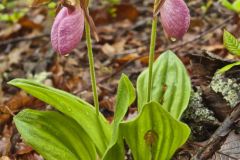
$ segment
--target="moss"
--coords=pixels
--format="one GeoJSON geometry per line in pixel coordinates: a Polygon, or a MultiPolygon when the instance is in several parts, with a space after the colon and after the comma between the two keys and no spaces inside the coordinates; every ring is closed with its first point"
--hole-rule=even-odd
{"type": "Polygon", "coordinates": [[[233,108],[234,107],[240,102],[240,86],[237,82],[237,79],[233,78],[229,78],[227,77],[223,74],[216,74],[213,78],[210,85],[214,92],[215,91],[216,93],[220,93],[229,104],[229,106],[233,108]]]}
{"type": "Polygon", "coordinates": [[[188,108],[184,114],[184,116],[183,116],[185,120],[190,120],[195,122],[196,123],[207,123],[211,124],[216,122],[217,121],[215,117],[214,118],[214,113],[208,109],[208,108],[203,105],[202,93],[200,89],[198,87],[196,92],[192,92],[189,105],[188,108]]]}
{"type": "Polygon", "coordinates": [[[199,141],[203,141],[207,139],[211,136],[211,130],[217,126],[218,126],[219,122],[218,121],[214,116],[214,113],[205,106],[203,102],[202,93],[202,92],[199,86],[196,90],[192,92],[190,100],[189,105],[186,111],[184,112],[182,120],[186,122],[190,127],[192,131],[191,139],[194,140],[199,141]]]}

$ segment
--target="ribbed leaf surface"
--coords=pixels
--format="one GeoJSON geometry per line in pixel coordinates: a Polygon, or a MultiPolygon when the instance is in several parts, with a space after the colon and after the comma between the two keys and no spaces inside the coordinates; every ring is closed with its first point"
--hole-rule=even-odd
{"type": "Polygon", "coordinates": [[[169,160],[173,155],[177,149],[185,143],[190,133],[189,127],[183,123],[175,119],[156,102],[152,102],[147,104],[143,107],[142,111],[139,116],[135,119],[131,121],[122,123],[120,127],[122,134],[124,137],[132,152],[134,159],[139,160],[169,160]]]}
{"type": "Polygon", "coordinates": [[[47,160],[96,160],[96,152],[95,147],[90,138],[82,128],[72,119],[59,113],[50,111],[43,112],[41,111],[37,111],[26,109],[21,112],[16,116],[14,117],[14,121],[18,130],[25,141],[30,145],[38,152],[47,160]]]}
{"type": "Polygon", "coordinates": [[[31,80],[21,79],[16,79],[9,82],[9,84],[13,85],[20,88],[24,90],[35,97],[49,104],[57,109],[66,115],[74,119],[83,129],[89,136],[91,140],[95,145],[98,153],[100,157],[103,155],[110,141],[112,131],[110,125],[101,114],[97,117],[95,109],[91,105],[77,97],[63,91],[37,83],[31,80]]]}
{"type": "Polygon", "coordinates": [[[224,45],[230,53],[236,55],[240,55],[240,43],[232,34],[225,30],[224,31],[224,35],[223,37],[224,45]]]}
{"type": "MultiPolygon", "coordinates": [[[[165,110],[167,110],[174,118],[179,119],[186,108],[188,104],[190,96],[191,90],[191,85],[189,77],[186,70],[184,66],[177,56],[171,51],[167,51],[161,54],[160,56],[155,62],[153,66],[153,83],[151,93],[152,97],[151,100],[159,102],[165,110]]],[[[139,109],[140,111],[147,102],[147,94],[148,74],[149,70],[147,69],[138,77],[137,84],[138,104],[139,109]]]]}
{"type": "Polygon", "coordinates": [[[111,141],[108,149],[105,154],[103,159],[106,160],[112,160],[114,156],[114,160],[120,160],[124,159],[125,155],[125,151],[123,143],[123,140],[119,134],[119,125],[123,119],[127,111],[129,106],[134,102],[136,96],[135,95],[135,90],[131,82],[128,78],[127,76],[123,75],[122,76],[119,82],[117,96],[116,104],[116,108],[114,117],[113,128],[112,140],[111,141]]]}

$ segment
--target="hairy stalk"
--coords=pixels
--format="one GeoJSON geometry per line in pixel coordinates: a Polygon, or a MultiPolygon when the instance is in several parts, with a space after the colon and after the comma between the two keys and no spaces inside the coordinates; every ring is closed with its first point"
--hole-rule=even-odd
{"type": "Polygon", "coordinates": [[[151,98],[152,82],[153,84],[152,79],[152,72],[154,60],[155,48],[156,39],[157,31],[157,17],[153,17],[152,23],[152,27],[151,40],[150,45],[149,60],[149,68],[148,83],[148,88],[147,92],[148,94],[147,101],[150,102],[151,98]]]}
{"type": "Polygon", "coordinates": [[[91,80],[92,89],[94,102],[94,107],[95,105],[97,115],[99,115],[99,105],[97,89],[96,80],[95,70],[94,65],[94,61],[92,47],[92,42],[91,38],[90,29],[89,23],[85,20],[85,25],[86,39],[88,51],[89,66],[90,70],[91,80]]]}

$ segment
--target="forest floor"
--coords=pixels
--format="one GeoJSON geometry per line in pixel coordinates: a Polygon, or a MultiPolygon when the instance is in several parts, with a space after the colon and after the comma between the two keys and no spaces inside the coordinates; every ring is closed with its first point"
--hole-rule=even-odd
{"type": "MultiPolygon", "coordinates": [[[[214,72],[228,64],[238,61],[238,58],[228,53],[223,44],[223,30],[225,29],[240,38],[240,20],[238,16],[221,6],[220,2],[212,1],[193,0],[187,2],[191,12],[191,25],[189,30],[182,40],[174,42],[166,38],[159,22],[156,49],[156,55],[159,56],[162,52],[170,49],[175,52],[185,65],[189,72],[192,82],[193,89],[190,104],[182,119],[192,128],[192,135],[188,141],[176,154],[173,159],[178,160],[187,160],[192,158],[196,155],[203,159],[217,159],[236,160],[240,158],[239,112],[240,92],[239,67],[235,67],[221,76],[216,76],[214,72]],[[220,127],[220,132],[215,132],[220,127]],[[229,118],[228,122],[224,121],[229,118]]],[[[21,138],[12,120],[13,116],[25,108],[31,108],[41,110],[49,110],[51,107],[20,90],[7,84],[7,82],[15,78],[31,78],[43,83],[66,91],[76,95],[93,104],[85,40],[85,36],[77,49],[66,57],[57,55],[52,49],[49,36],[53,19],[54,10],[44,6],[36,8],[28,8],[20,3],[16,3],[14,8],[9,8],[4,12],[11,13],[17,10],[27,10],[26,15],[12,23],[0,21],[0,159],[37,160],[43,159],[33,149],[22,142],[21,138]]],[[[127,74],[135,85],[139,74],[147,67],[151,29],[152,3],[146,0],[131,0],[114,6],[109,4],[101,5],[99,1],[91,6],[91,14],[97,27],[97,31],[100,38],[100,42],[93,41],[93,46],[101,113],[102,112],[110,122],[114,114],[114,108],[117,85],[121,73],[127,74]]],[[[130,107],[127,118],[135,114],[137,110],[136,103],[130,107]]]]}

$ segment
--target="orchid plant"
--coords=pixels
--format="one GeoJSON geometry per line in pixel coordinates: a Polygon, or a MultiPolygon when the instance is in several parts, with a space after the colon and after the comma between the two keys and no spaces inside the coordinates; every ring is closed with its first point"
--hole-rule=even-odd
{"type": "Polygon", "coordinates": [[[83,0],[69,1],[61,0],[62,6],[53,24],[51,35],[51,41],[54,50],[61,55],[69,54],[78,44],[81,40],[85,28],[90,71],[93,93],[95,107],[79,98],[66,92],[38,83],[32,80],[22,79],[14,79],[8,83],[24,90],[28,93],[56,108],[60,112],[50,111],[39,111],[28,109],[23,110],[14,117],[14,122],[24,141],[31,146],[46,159],[51,160],[94,160],[98,159],[109,160],[121,160],[125,159],[126,152],[125,143],[127,144],[134,159],[139,160],[168,160],[174,155],[175,151],[185,143],[190,133],[190,129],[187,125],[180,121],[182,114],[188,105],[191,89],[190,79],[184,66],[174,53],[170,51],[163,52],[158,59],[154,62],[154,54],[157,29],[157,21],[159,13],[162,24],[165,32],[170,38],[181,39],[189,26],[190,17],[188,8],[183,0],[156,0],[154,4],[151,41],[150,47],[149,64],[149,68],[142,72],[138,78],[137,83],[137,91],[135,94],[135,89],[133,85],[126,75],[122,75],[119,82],[115,107],[114,121],[110,124],[99,111],[98,99],[90,32],[92,32],[96,39],[98,39],[93,21],[88,13],[88,0],[83,0]],[[124,118],[129,106],[135,101],[137,92],[138,114],[135,118],[126,121],[124,118]]]}

